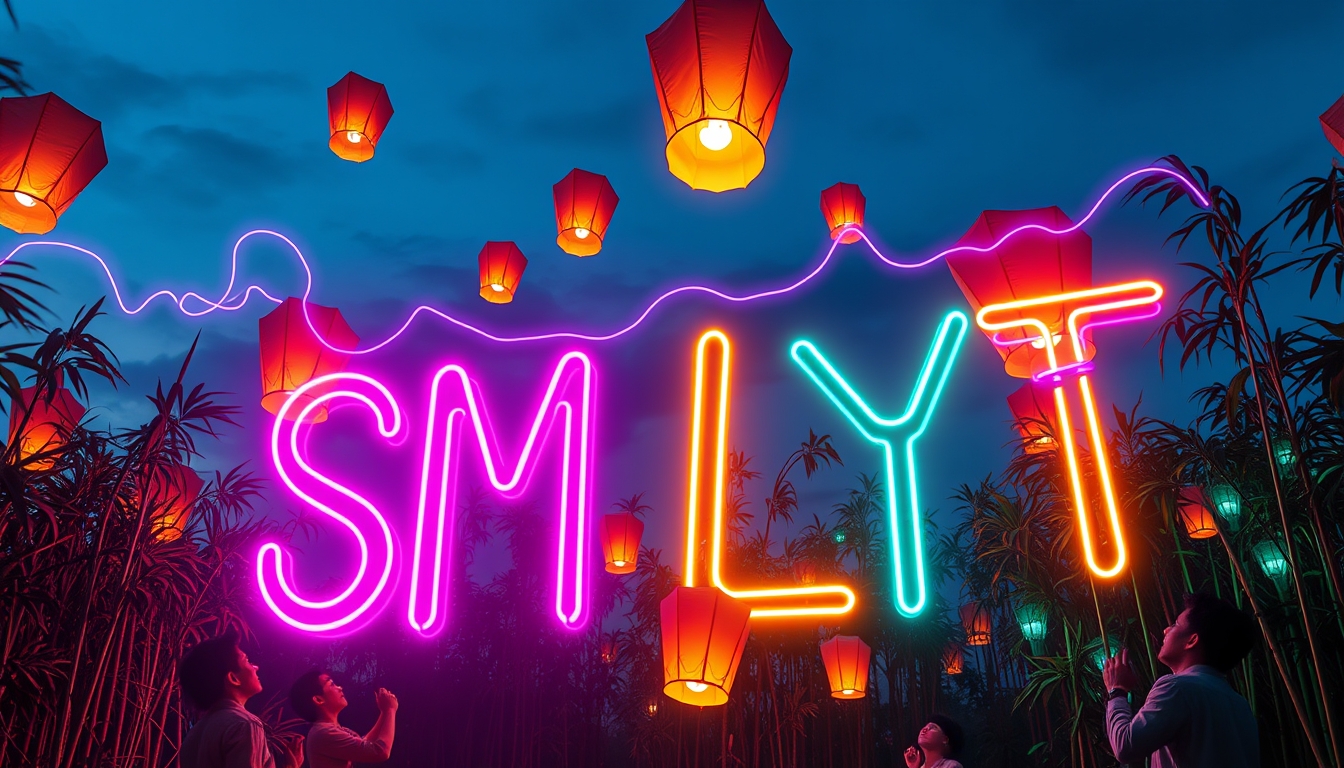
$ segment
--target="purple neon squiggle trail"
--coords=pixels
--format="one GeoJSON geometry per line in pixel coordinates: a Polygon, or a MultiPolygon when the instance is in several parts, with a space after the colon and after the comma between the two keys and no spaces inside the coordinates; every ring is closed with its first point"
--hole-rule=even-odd
{"type": "MultiPolygon", "coordinates": [[[[282,302],[257,285],[248,285],[239,296],[234,295],[238,266],[238,252],[243,243],[253,236],[266,235],[282,241],[294,252],[306,275],[306,284],[302,295],[305,320],[315,337],[327,348],[343,354],[360,355],[375,352],[389,345],[407,331],[420,313],[430,313],[451,324],[494,342],[514,343],[561,339],[601,342],[616,339],[636,329],[664,302],[682,293],[703,293],[731,302],[741,303],[787,294],[802,287],[820,274],[831,262],[839,243],[837,239],[817,266],[797,280],[783,287],[741,295],[734,295],[707,286],[689,285],[671,289],[658,296],[629,324],[608,334],[592,335],[573,332],[557,332],[519,336],[498,336],[436,308],[425,305],[417,306],[397,330],[383,340],[366,348],[345,349],[329,343],[317,330],[308,314],[307,305],[312,290],[313,278],[309,263],[295,243],[286,236],[272,230],[253,230],[242,235],[233,245],[229,282],[218,300],[210,300],[191,290],[180,295],[170,290],[158,290],[133,307],[127,304],[107,262],[93,251],[72,244],[56,241],[31,241],[16,246],[0,262],[1,267],[25,249],[42,246],[64,248],[90,257],[97,262],[106,276],[119,308],[128,315],[137,315],[154,300],[164,296],[171,297],[180,312],[191,317],[199,317],[215,311],[235,311],[244,307],[254,291],[276,305],[282,302]],[[187,307],[189,301],[196,302],[197,310],[187,307]]],[[[890,267],[901,269],[918,269],[958,252],[988,253],[1023,231],[1036,230],[1056,235],[1068,234],[1085,226],[1114,192],[1134,177],[1155,173],[1169,176],[1182,183],[1201,207],[1209,207],[1208,199],[1191,180],[1171,169],[1150,166],[1126,174],[1111,185],[1074,225],[1058,230],[1041,225],[1024,225],[1014,229],[988,247],[955,246],[918,261],[901,261],[884,256],[861,229],[855,228],[875,256],[890,267]]]]}

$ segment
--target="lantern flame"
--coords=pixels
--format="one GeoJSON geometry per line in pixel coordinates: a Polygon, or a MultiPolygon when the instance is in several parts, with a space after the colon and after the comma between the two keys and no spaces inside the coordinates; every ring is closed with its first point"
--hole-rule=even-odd
{"type": "Polygon", "coordinates": [[[36,201],[29,195],[25,193],[16,191],[13,194],[17,202],[26,207],[33,207],[36,205],[36,201]]]}
{"type": "Polygon", "coordinates": [[[708,120],[698,133],[699,142],[706,148],[712,151],[719,151],[724,149],[732,142],[732,131],[727,121],[721,120],[708,120]]]}
{"type": "Polygon", "coordinates": [[[361,140],[361,134],[355,131],[347,132],[346,137],[349,142],[353,144],[358,144],[361,140]]]}

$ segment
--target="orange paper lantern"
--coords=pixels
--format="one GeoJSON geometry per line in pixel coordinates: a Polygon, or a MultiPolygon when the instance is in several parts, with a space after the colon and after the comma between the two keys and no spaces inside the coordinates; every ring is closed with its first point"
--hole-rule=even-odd
{"type": "Polygon", "coordinates": [[[664,693],[677,701],[698,706],[714,706],[726,703],[749,633],[750,608],[742,601],[732,598],[714,587],[679,587],[660,602],[662,651],[665,684],[664,693]]]}
{"type": "Polygon", "coordinates": [[[1327,138],[1340,154],[1344,156],[1344,96],[1341,96],[1335,103],[1320,116],[1320,122],[1327,138]]]}
{"type": "Polygon", "coordinates": [[[809,587],[815,585],[817,580],[817,569],[815,564],[810,561],[797,561],[793,567],[795,582],[802,586],[809,587]]]}
{"type": "Polygon", "coordinates": [[[629,512],[606,514],[601,521],[599,532],[604,555],[606,572],[617,574],[632,574],[636,569],[639,546],[645,524],[629,512]]]}
{"type": "Polygon", "coordinates": [[[1197,486],[1189,485],[1181,488],[1177,501],[1178,512],[1188,537],[1193,540],[1210,538],[1216,536],[1218,532],[1215,519],[1202,489],[1197,486]]]}
{"type": "Polygon", "coordinates": [[[942,663],[944,674],[953,675],[961,674],[964,669],[964,657],[962,649],[958,646],[954,645],[949,645],[944,651],[942,659],[942,663]]]}
{"type": "Polygon", "coordinates": [[[1057,447],[1057,443],[1049,428],[1053,425],[1054,420],[1046,416],[1055,412],[1050,388],[1039,388],[1032,382],[1028,381],[1006,399],[1015,421],[1014,425],[1023,439],[1025,452],[1038,453],[1049,451],[1057,447]]]}
{"type": "Polygon", "coordinates": [[[580,257],[594,255],[601,250],[606,231],[619,199],[605,176],[575,168],[553,187],[553,192],[557,229],[557,244],[567,253],[580,257]]]}
{"type": "Polygon", "coordinates": [[[972,602],[961,606],[960,614],[966,635],[966,644],[970,646],[980,646],[989,645],[991,640],[991,618],[988,610],[983,608],[979,602],[972,602]]]}
{"type": "Polygon", "coordinates": [[[871,653],[870,647],[857,636],[837,636],[820,644],[821,657],[827,672],[832,697],[839,699],[860,699],[866,697],[866,689],[871,653]]]}
{"type": "MultiPolygon", "coordinates": [[[[1060,236],[1036,230],[1019,231],[990,253],[960,252],[948,255],[947,262],[957,283],[975,312],[987,305],[1087,289],[1092,287],[1092,244],[1089,236],[1079,230],[1060,236]]],[[[969,231],[958,241],[958,245],[989,248],[1010,233],[1028,224],[1042,225],[1058,231],[1073,225],[1058,207],[1031,210],[983,212],[969,231]]],[[[1043,339],[1030,342],[995,346],[1011,376],[1025,379],[1048,368],[1043,339]]],[[[1057,343],[1069,344],[1064,326],[1068,313],[1074,306],[1061,303],[1054,319],[1046,322],[1057,343]]],[[[1029,329],[1018,329],[997,332],[1001,341],[1024,340],[1038,335],[1029,329]]],[[[1090,340],[1090,332],[1084,331],[1085,357],[1090,360],[1096,351],[1090,340]]],[[[1001,312],[996,318],[1005,321],[1011,314],[1001,312]]],[[[1042,310],[1033,307],[1032,312],[1038,314],[1042,310]]]]}
{"type": "Polygon", "coordinates": [[[200,494],[203,484],[199,476],[188,467],[177,465],[164,468],[152,475],[147,484],[145,497],[154,516],[151,530],[159,541],[171,541],[180,538],[184,530],[190,511],[200,494]]]}
{"type": "Polygon", "coordinates": [[[838,183],[823,191],[821,195],[821,209],[828,225],[831,239],[837,239],[846,244],[857,242],[861,239],[861,234],[857,231],[852,230],[841,236],[841,232],[847,227],[863,227],[866,200],[857,185],[845,183],[838,183]]]}
{"type": "Polygon", "coordinates": [[[686,0],[668,20],[646,38],[667,139],[666,155],[670,172],[693,188],[717,192],[746,187],[764,168],[765,150],[788,73],[791,50],[761,0],[686,0]]]}
{"type": "Polygon", "coordinates": [[[329,147],[338,157],[355,162],[363,162],[373,157],[375,148],[393,113],[384,85],[350,72],[337,83],[327,89],[330,134],[329,147]]]}
{"type": "MultiPolygon", "coordinates": [[[[278,308],[259,320],[262,385],[262,407],[276,415],[292,392],[315,378],[344,371],[351,356],[326,347],[313,333],[304,317],[302,300],[290,296],[278,308]]],[[[343,349],[353,349],[360,340],[337,309],[308,303],[308,314],[314,327],[328,343],[343,349]]],[[[320,391],[310,390],[305,398],[287,413],[288,418],[297,420],[304,407],[320,395],[320,391]]],[[[308,418],[312,424],[327,419],[327,410],[324,406],[313,410],[308,418]]]]}
{"type": "Polygon", "coordinates": [[[528,262],[516,245],[510,241],[497,242],[491,241],[484,246],[478,256],[480,283],[480,297],[492,303],[501,304],[511,302],[528,262]]]}
{"type": "MultiPolygon", "coordinates": [[[[56,381],[57,388],[49,403],[44,395],[39,398],[37,386],[20,389],[20,399],[11,403],[9,441],[11,445],[18,440],[18,459],[23,461],[39,453],[55,451],[65,444],[71,432],[79,423],[87,410],[75,400],[72,393],[61,385],[61,378],[58,373],[56,381]]],[[[27,463],[30,468],[38,470],[50,469],[55,463],[54,458],[46,458],[27,463]]]]}
{"type": "Polygon", "coordinates": [[[58,219],[87,185],[108,164],[100,123],[79,111],[54,94],[48,93],[36,96],[0,98],[0,224],[20,234],[45,234],[55,227],[58,219]]]}

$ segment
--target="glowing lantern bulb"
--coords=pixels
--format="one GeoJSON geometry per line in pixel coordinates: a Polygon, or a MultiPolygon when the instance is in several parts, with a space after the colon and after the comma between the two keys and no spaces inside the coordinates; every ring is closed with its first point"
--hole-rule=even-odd
{"type": "Polygon", "coordinates": [[[624,567],[626,563],[624,560],[613,560],[613,565],[617,567],[624,567]]]}
{"type": "Polygon", "coordinates": [[[846,532],[842,529],[835,531],[833,538],[836,543],[844,543],[846,540],[846,532]]]}
{"type": "Polygon", "coordinates": [[[352,131],[347,132],[346,137],[349,142],[353,144],[358,144],[361,140],[361,135],[357,132],[352,131]]]}
{"type": "Polygon", "coordinates": [[[708,686],[706,683],[692,682],[686,682],[685,684],[688,689],[697,693],[707,690],[708,686]]]}
{"type": "Polygon", "coordinates": [[[732,131],[727,121],[721,120],[708,120],[698,133],[700,143],[706,148],[712,151],[718,151],[727,147],[732,142],[732,131]]]}
{"type": "Polygon", "coordinates": [[[29,195],[25,193],[16,191],[13,194],[17,202],[26,207],[33,207],[36,205],[36,201],[29,195]]]}
{"type": "Polygon", "coordinates": [[[590,234],[589,230],[585,228],[579,227],[574,230],[574,235],[579,239],[586,239],[590,234]]]}
{"type": "Polygon", "coordinates": [[[854,689],[845,689],[841,692],[846,695],[850,695],[854,693],[854,689]]]}
{"type": "Polygon", "coordinates": [[[498,283],[494,283],[490,285],[491,289],[496,292],[504,292],[504,286],[498,283]]]}

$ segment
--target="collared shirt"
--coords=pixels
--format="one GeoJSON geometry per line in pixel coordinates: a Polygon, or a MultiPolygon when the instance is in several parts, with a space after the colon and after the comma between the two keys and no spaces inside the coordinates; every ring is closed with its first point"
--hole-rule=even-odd
{"type": "Polygon", "coordinates": [[[207,711],[204,717],[194,725],[183,742],[180,758],[181,768],[275,768],[275,764],[269,751],[262,722],[238,703],[230,699],[223,699],[207,711]]]}
{"type": "Polygon", "coordinates": [[[1154,683],[1142,708],[1135,714],[1125,697],[1114,698],[1107,702],[1106,725],[1112,749],[1120,762],[1135,762],[1152,755],[1151,768],[1259,768],[1260,758],[1257,723],[1247,701],[1231,687],[1225,676],[1210,666],[1196,665],[1180,673],[1163,676],[1154,683]]]}
{"type": "Polygon", "coordinates": [[[333,723],[317,722],[312,725],[305,740],[305,752],[308,768],[350,768],[352,762],[365,763],[375,763],[387,760],[389,751],[387,745],[381,740],[367,740],[351,729],[333,723]]]}

